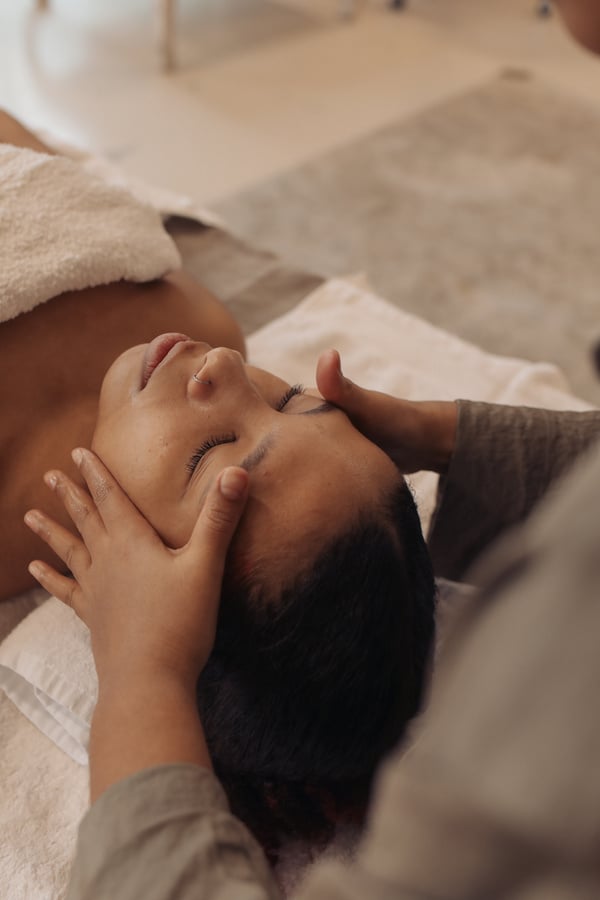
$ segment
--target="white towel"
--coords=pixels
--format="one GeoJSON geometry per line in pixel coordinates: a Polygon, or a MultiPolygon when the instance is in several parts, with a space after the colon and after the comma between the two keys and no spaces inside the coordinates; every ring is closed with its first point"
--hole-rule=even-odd
{"type": "MultiPolygon", "coordinates": [[[[0,884],[11,883],[11,900],[54,900],[63,896],[74,846],[76,821],[83,815],[87,801],[85,769],[75,763],[85,761],[90,718],[97,688],[88,638],[83,627],[70,610],[53,599],[29,615],[0,646],[0,687],[7,691],[27,719],[15,717],[15,709],[0,703],[0,726],[10,719],[11,741],[0,752],[0,783],[7,786],[0,808],[4,863],[0,859],[0,884]],[[68,787],[68,816],[61,794],[68,787]]],[[[570,394],[565,380],[555,366],[494,356],[384,302],[359,284],[331,279],[292,311],[257,332],[247,341],[251,361],[292,381],[313,385],[315,360],[321,351],[333,345],[340,350],[346,373],[362,384],[412,398],[466,398],[574,409],[589,409],[589,405],[570,394]]],[[[414,477],[423,517],[427,521],[435,490],[435,476],[420,474],[414,477]]],[[[296,880],[301,859],[311,858],[304,848],[292,848],[280,875],[290,887],[296,880]]]]}
{"type": "MultiPolygon", "coordinates": [[[[468,399],[560,409],[583,410],[593,407],[570,393],[567,380],[555,364],[537,363],[492,354],[391,305],[370,291],[363,275],[352,279],[332,279],[313,292],[308,298],[286,315],[266,325],[248,340],[249,357],[255,364],[264,366],[288,381],[314,385],[316,359],[323,350],[334,347],[340,351],[344,373],[365,387],[412,399],[468,399]]],[[[418,473],[409,479],[416,495],[423,528],[427,529],[433,509],[438,477],[432,473],[418,473]]]]}
{"type": "Polygon", "coordinates": [[[8,697],[34,725],[77,763],[86,766],[88,759],[87,751],[91,718],[97,697],[97,682],[88,629],[72,610],[53,597],[24,619],[0,646],[0,685],[8,697]]]}
{"type": "Polygon", "coordinates": [[[35,129],[36,136],[45,144],[61,155],[77,162],[79,166],[88,172],[98,176],[107,184],[125,189],[141,202],[150,205],[158,211],[164,219],[174,216],[186,218],[207,225],[226,227],[222,218],[192,198],[160,187],[128,174],[106,159],[58,138],[55,134],[44,129],[35,129]]]}
{"type": "Polygon", "coordinates": [[[155,209],[135,198],[129,191],[106,182],[71,160],[0,143],[0,322],[10,319],[62,293],[123,280],[142,282],[151,281],[180,266],[181,262],[176,246],[163,227],[161,217],[155,209]]]}

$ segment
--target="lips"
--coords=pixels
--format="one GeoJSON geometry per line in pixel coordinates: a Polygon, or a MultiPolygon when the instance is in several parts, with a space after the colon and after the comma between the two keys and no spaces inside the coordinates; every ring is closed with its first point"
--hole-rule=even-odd
{"type": "Polygon", "coordinates": [[[193,340],[189,336],[179,333],[167,333],[159,335],[148,344],[144,357],[142,366],[141,389],[144,389],[155,370],[166,357],[175,345],[181,342],[193,340]]]}

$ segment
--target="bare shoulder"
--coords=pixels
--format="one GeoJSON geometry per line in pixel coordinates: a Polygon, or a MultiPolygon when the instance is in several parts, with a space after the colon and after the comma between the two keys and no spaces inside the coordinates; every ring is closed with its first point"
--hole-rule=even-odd
{"type": "Polygon", "coordinates": [[[54,151],[41,141],[29,130],[15,118],[3,109],[0,109],[0,143],[6,143],[35,150],[39,152],[54,154],[54,151]]]}
{"type": "Polygon", "coordinates": [[[104,375],[115,358],[131,346],[147,342],[164,331],[179,331],[217,346],[230,346],[244,353],[244,338],[234,318],[215,297],[185,273],[179,272],[147,284],[117,283],[64,294],[14,319],[0,324],[0,543],[3,561],[0,573],[0,600],[34,585],[25,567],[33,557],[48,558],[49,551],[24,527],[23,516],[28,508],[40,506],[68,526],[61,508],[54,502],[41,479],[47,468],[58,467],[74,475],[69,453],[75,445],[89,445],[95,424],[98,396],[104,375]]]}

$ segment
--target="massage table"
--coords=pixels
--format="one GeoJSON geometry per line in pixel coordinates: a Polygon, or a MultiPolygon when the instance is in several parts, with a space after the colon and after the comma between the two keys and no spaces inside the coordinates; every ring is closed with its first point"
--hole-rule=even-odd
{"type": "MultiPolygon", "coordinates": [[[[415,399],[452,399],[456,397],[580,410],[590,405],[572,395],[562,374],[553,365],[495,356],[392,306],[372,292],[364,275],[325,280],[318,275],[293,268],[266,250],[250,246],[229,232],[218,220],[189,201],[137,184],[131,188],[163,213],[166,228],[182,257],[183,265],[232,309],[247,335],[249,359],[292,382],[314,383],[314,362],[321,351],[334,345],[340,351],[346,374],[363,385],[415,399]]],[[[95,674],[87,630],[70,609],[38,588],[0,606],[0,781],[3,789],[0,804],[0,886],[10,900],[59,900],[64,896],[79,823],[88,800],[87,739],[96,692],[95,674]]],[[[288,894],[318,854],[311,846],[298,841],[285,847],[276,875],[288,894]]],[[[432,473],[418,473],[410,479],[425,530],[432,513],[437,479],[432,473]]],[[[102,162],[72,150],[79,165],[105,181],[123,184],[122,176],[102,162]]],[[[354,827],[341,825],[328,851],[338,856],[351,856],[359,835],[354,827]]],[[[457,601],[444,592],[440,609],[457,601]]]]}

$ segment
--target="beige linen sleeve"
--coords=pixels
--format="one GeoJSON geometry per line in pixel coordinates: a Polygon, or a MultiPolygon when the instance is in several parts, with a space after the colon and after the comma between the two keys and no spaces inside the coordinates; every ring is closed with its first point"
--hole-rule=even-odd
{"type": "Polygon", "coordinates": [[[526,523],[506,534],[479,563],[476,575],[482,587],[458,616],[440,654],[428,708],[414,729],[409,750],[396,753],[384,766],[378,778],[367,835],[353,867],[330,863],[315,867],[296,900],[534,900],[596,900],[600,895],[598,836],[600,832],[600,716],[598,701],[600,674],[600,448],[596,448],[542,502],[526,523]]]}
{"type": "Polygon", "coordinates": [[[428,544],[436,575],[457,581],[464,577],[465,570],[492,541],[508,527],[522,521],[548,489],[600,435],[600,412],[561,412],[525,407],[516,407],[458,400],[458,418],[455,450],[446,476],[440,479],[436,506],[428,536],[428,544]]]}
{"type": "Polygon", "coordinates": [[[67,896],[68,900],[207,900],[280,900],[280,894],[263,853],[244,825],[231,815],[225,795],[215,776],[205,769],[186,763],[146,769],[110,787],[90,808],[80,826],[76,857],[67,896]]]}

